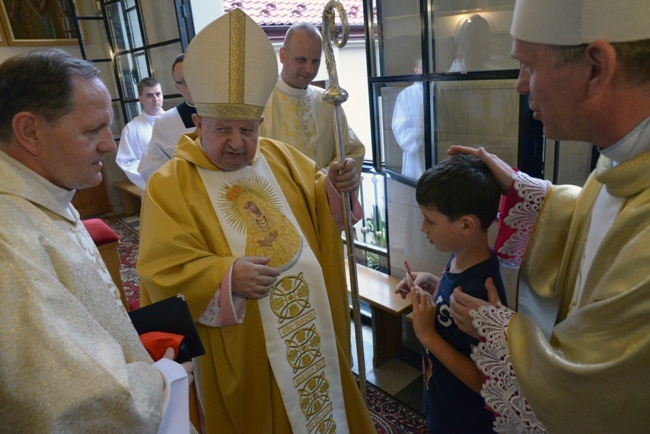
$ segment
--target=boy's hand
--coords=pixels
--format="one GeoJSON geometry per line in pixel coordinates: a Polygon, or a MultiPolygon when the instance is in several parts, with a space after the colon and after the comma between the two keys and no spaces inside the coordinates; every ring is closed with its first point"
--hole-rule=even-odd
{"type": "Polygon", "coordinates": [[[431,295],[417,286],[412,288],[411,289],[411,294],[413,310],[413,327],[417,338],[423,343],[428,341],[430,337],[436,334],[435,325],[435,320],[437,311],[437,307],[431,295]]]}
{"type": "MultiPolygon", "coordinates": [[[[432,295],[433,295],[437,287],[439,277],[436,276],[430,273],[422,272],[413,272],[414,279],[414,285],[418,287],[422,290],[432,295]]],[[[408,276],[401,280],[395,288],[395,293],[400,295],[404,300],[408,294],[410,294],[412,285],[410,285],[408,276]]]]}
{"type": "Polygon", "coordinates": [[[395,288],[394,293],[400,295],[402,299],[406,299],[406,295],[410,293],[410,289],[408,283],[409,278],[408,280],[406,277],[400,281],[395,288]]]}

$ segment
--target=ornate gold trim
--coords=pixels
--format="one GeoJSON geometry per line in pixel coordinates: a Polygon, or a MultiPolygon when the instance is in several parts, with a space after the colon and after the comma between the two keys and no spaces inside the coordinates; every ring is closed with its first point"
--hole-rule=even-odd
{"type": "Polygon", "coordinates": [[[237,9],[231,13],[231,20],[230,37],[231,39],[230,54],[229,89],[230,89],[229,102],[239,104],[244,103],[245,66],[245,46],[246,37],[245,20],[246,16],[241,10],[237,9]]]}
{"type": "Polygon", "coordinates": [[[198,114],[203,117],[227,119],[258,120],[261,118],[264,108],[262,107],[246,104],[220,103],[197,103],[195,104],[198,114]]]}

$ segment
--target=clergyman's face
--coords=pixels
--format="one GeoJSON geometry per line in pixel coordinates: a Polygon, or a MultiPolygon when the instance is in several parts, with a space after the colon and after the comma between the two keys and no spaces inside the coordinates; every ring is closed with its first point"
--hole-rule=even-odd
{"type": "Polygon", "coordinates": [[[156,116],[162,113],[163,96],[160,85],[156,85],[152,87],[144,87],[142,93],[138,98],[143,107],[144,112],[152,116],[156,116]]]}
{"type": "Polygon", "coordinates": [[[534,118],[542,122],[545,134],[548,138],[556,140],[584,140],[585,131],[579,120],[581,108],[584,98],[588,93],[587,87],[589,79],[588,75],[589,71],[581,60],[577,59],[560,66],[556,64],[557,53],[555,47],[547,45],[526,42],[515,39],[513,43],[513,56],[522,63],[516,87],[518,92],[524,95],[528,95],[528,102],[534,118]]]}
{"type": "Polygon", "coordinates": [[[290,42],[280,49],[280,59],[282,66],[281,76],[285,83],[294,88],[301,89],[306,88],[314,79],[318,73],[321,60],[322,48],[322,43],[320,39],[306,32],[298,31],[292,35],[290,42]]]}
{"type": "Polygon", "coordinates": [[[200,139],[205,154],[211,162],[224,171],[236,171],[246,166],[254,159],[257,148],[259,123],[262,121],[221,119],[202,117],[195,115],[194,119],[197,133],[200,139]]]}
{"type": "Polygon", "coordinates": [[[175,83],[175,87],[182,96],[187,103],[193,105],[194,103],[191,94],[184,77],[183,70],[183,63],[181,62],[174,66],[172,75],[175,83]]]}
{"type": "Polygon", "coordinates": [[[74,79],[73,110],[49,125],[44,119],[39,118],[39,124],[43,129],[44,144],[41,148],[40,158],[44,177],[57,186],[68,190],[88,188],[96,186],[102,181],[103,154],[116,152],[116,147],[110,127],[113,117],[111,97],[104,84],[98,79],[74,79]]]}

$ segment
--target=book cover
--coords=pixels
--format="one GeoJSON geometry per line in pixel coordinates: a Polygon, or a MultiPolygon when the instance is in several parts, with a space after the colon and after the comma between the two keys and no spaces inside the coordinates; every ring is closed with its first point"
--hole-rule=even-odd
{"type": "Polygon", "coordinates": [[[182,294],[177,295],[130,312],[129,315],[134,326],[139,335],[150,332],[162,332],[178,334],[185,337],[181,350],[186,353],[185,356],[191,358],[205,354],[205,351],[197,331],[196,326],[189,310],[187,303],[182,294]]]}

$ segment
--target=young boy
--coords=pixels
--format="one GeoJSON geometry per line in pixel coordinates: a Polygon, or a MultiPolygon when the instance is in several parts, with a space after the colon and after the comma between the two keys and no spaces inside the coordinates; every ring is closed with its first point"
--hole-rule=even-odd
{"type": "Polygon", "coordinates": [[[498,260],[488,243],[488,228],[496,217],[500,199],[500,190],[494,178],[483,162],[472,156],[463,155],[448,158],[424,173],[416,185],[416,198],[423,216],[421,230],[439,251],[453,253],[441,277],[425,272],[414,273],[413,285],[406,277],[395,289],[404,296],[410,291],[413,301],[413,323],[415,334],[423,346],[424,411],[431,433],[468,433],[475,434],[492,432],[492,415],[485,407],[480,392],[482,380],[478,370],[470,358],[471,346],[478,343],[458,329],[451,317],[449,299],[455,287],[461,286],[465,291],[480,288],[471,295],[487,300],[485,283],[488,278],[494,282],[502,303],[507,303],[498,260]]]}

